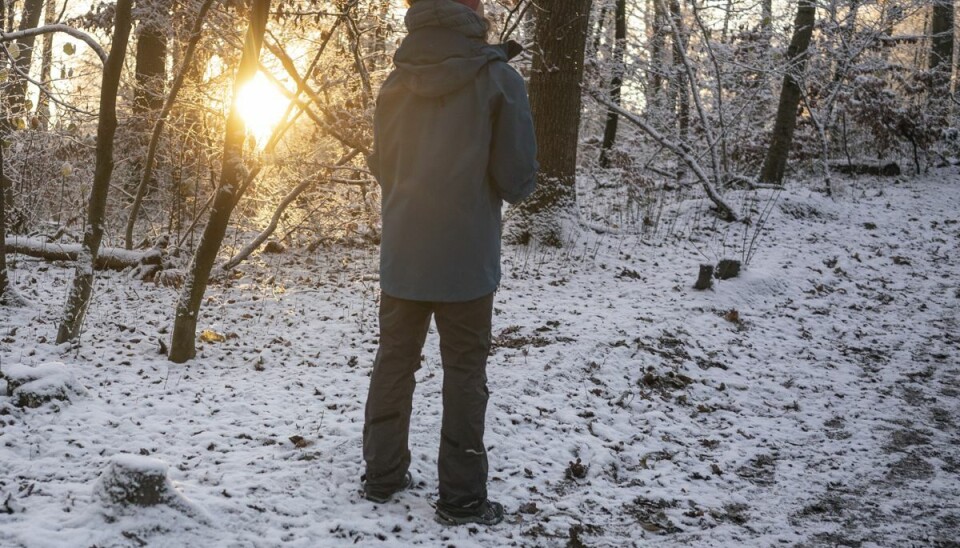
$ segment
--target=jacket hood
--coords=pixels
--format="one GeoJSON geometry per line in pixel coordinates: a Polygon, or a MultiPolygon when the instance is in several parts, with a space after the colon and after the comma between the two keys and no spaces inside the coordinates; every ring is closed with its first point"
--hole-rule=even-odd
{"type": "Polygon", "coordinates": [[[419,0],[406,12],[405,23],[409,32],[394,56],[394,61],[403,84],[415,94],[427,97],[439,97],[453,92],[473,81],[479,71],[488,63],[498,60],[506,61],[522,49],[514,42],[502,45],[488,45],[483,41],[487,30],[486,24],[475,12],[464,5],[450,0],[419,0]]]}

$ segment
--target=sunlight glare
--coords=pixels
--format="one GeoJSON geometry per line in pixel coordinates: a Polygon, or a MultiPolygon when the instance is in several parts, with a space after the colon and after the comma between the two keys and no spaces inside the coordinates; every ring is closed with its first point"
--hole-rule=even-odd
{"type": "Polygon", "coordinates": [[[257,72],[253,79],[242,87],[237,97],[237,108],[247,128],[247,132],[255,138],[258,146],[262,148],[266,143],[275,127],[280,121],[287,109],[289,101],[261,72],[257,72]]]}

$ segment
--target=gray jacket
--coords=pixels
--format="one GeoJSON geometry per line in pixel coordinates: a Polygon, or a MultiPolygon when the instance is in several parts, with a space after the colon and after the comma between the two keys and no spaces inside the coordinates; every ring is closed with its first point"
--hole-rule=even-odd
{"type": "Polygon", "coordinates": [[[420,0],[407,11],[405,22],[409,31],[395,55],[395,68],[379,91],[374,123],[374,149],[367,163],[382,187],[381,289],[389,295],[408,300],[455,302],[471,300],[494,292],[500,281],[500,240],[502,199],[513,204],[533,193],[537,168],[535,136],[523,78],[508,63],[508,46],[484,44],[485,24],[472,10],[451,0],[420,0]]]}

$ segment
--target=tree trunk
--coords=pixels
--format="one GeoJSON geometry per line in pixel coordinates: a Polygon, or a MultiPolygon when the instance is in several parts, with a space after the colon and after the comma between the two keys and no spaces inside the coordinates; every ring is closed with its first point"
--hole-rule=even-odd
{"type": "Polygon", "coordinates": [[[663,85],[663,74],[664,60],[666,19],[660,0],[650,0],[653,10],[648,9],[648,13],[652,12],[652,21],[650,26],[649,43],[649,56],[647,85],[645,97],[646,101],[646,110],[650,113],[656,113],[663,85]]]}
{"type": "Polygon", "coordinates": [[[812,0],[800,0],[794,24],[792,37],[787,54],[788,65],[785,71],[771,142],[759,177],[760,183],[778,184],[782,182],[795,129],[801,95],[800,81],[805,69],[808,48],[811,40],[815,19],[816,3],[812,0]]]}
{"type": "MultiPolygon", "coordinates": [[[[27,86],[27,81],[15,73],[29,74],[32,61],[35,36],[26,36],[15,41],[20,52],[19,56],[15,61],[15,71],[11,71],[10,77],[12,81],[5,98],[5,103],[7,108],[3,123],[3,130],[8,131],[15,128],[15,119],[25,114],[25,105],[27,86]]],[[[19,25],[18,30],[26,30],[38,27],[45,0],[24,0],[23,10],[19,25]]]]}
{"type": "Polygon", "coordinates": [[[690,116],[690,84],[683,67],[683,60],[686,54],[687,42],[683,25],[681,8],[678,0],[671,0],[669,4],[670,17],[673,23],[673,38],[672,52],[673,56],[671,80],[671,84],[675,89],[677,126],[680,142],[686,142],[689,136],[690,116]]]}
{"type": "Polygon", "coordinates": [[[6,245],[6,212],[5,185],[3,153],[3,141],[0,137],[0,306],[6,302],[6,296],[10,287],[10,283],[8,275],[4,250],[6,245]]]}
{"type": "Polygon", "coordinates": [[[137,35],[134,101],[134,112],[141,113],[158,110],[163,105],[166,76],[167,32],[170,20],[165,1],[152,0],[138,3],[138,30],[137,35]]]}
{"type": "Polygon", "coordinates": [[[540,166],[537,189],[530,198],[511,209],[511,225],[506,236],[512,243],[526,243],[533,241],[552,247],[562,246],[561,225],[564,217],[575,215],[576,201],[575,179],[581,106],[581,86],[584,70],[584,57],[591,4],[591,0],[554,0],[538,6],[535,37],[536,46],[530,83],[530,96],[540,166]]]}
{"type": "Polygon", "coordinates": [[[181,88],[187,76],[191,70],[191,65],[197,45],[200,39],[202,25],[212,4],[213,0],[205,0],[201,6],[191,29],[186,50],[183,56],[182,64],[171,86],[170,92],[164,100],[162,108],[155,121],[148,146],[145,163],[129,214],[125,232],[125,249],[132,249],[133,241],[133,233],[140,208],[152,175],[161,136],[167,117],[172,109],[181,88]]]}
{"type": "MultiPolygon", "coordinates": [[[[615,11],[615,40],[613,56],[614,60],[613,75],[611,79],[610,100],[617,104],[621,105],[621,92],[623,79],[625,71],[625,50],[627,29],[626,24],[626,0],[616,0],[615,11]]],[[[610,167],[609,152],[615,143],[619,119],[618,113],[610,110],[607,114],[599,162],[602,168],[610,167]]]]}
{"type": "Polygon", "coordinates": [[[953,0],[934,0],[933,6],[931,32],[932,36],[928,65],[931,70],[939,69],[949,76],[953,62],[954,14],[953,0]]]}
{"type": "Polygon", "coordinates": [[[260,53],[270,8],[270,0],[253,0],[243,51],[234,84],[234,98],[227,121],[223,148],[220,178],[209,220],[194,256],[177,305],[169,359],[176,363],[182,363],[195,356],[196,326],[201,302],[211,270],[223,240],[232,211],[237,201],[236,194],[243,180],[243,146],[245,139],[245,125],[237,109],[236,98],[241,87],[254,76],[258,69],[260,53]]]}
{"type": "Polygon", "coordinates": [[[760,28],[763,34],[764,41],[769,42],[772,33],[773,27],[772,21],[773,17],[772,12],[772,0],[761,0],[761,17],[760,28]]]}
{"type": "MultiPolygon", "coordinates": [[[[391,16],[391,0],[378,0],[378,4],[373,7],[377,12],[378,21],[374,35],[374,47],[371,70],[377,70],[381,68],[389,66],[391,59],[386,55],[387,49],[387,39],[394,29],[388,21],[391,16]]],[[[305,75],[309,78],[311,75],[308,73],[305,75]]]]}
{"type": "MultiPolygon", "coordinates": [[[[40,80],[45,86],[49,84],[51,79],[52,59],[52,50],[53,34],[46,34],[43,39],[43,44],[41,52],[41,69],[40,80]]],[[[51,114],[49,104],[49,97],[45,94],[40,92],[36,109],[37,117],[42,128],[47,129],[51,114]]],[[[48,25],[55,24],[57,15],[56,10],[56,0],[46,0],[44,19],[44,24],[48,25]]]]}
{"type": "Polygon", "coordinates": [[[88,204],[88,218],[83,240],[83,252],[77,259],[73,283],[67,299],[57,338],[57,344],[78,338],[91,295],[93,280],[93,270],[103,236],[107,197],[113,168],[113,155],[114,137],[117,125],[116,110],[117,95],[132,22],[131,17],[132,0],[118,0],[116,6],[113,42],[103,70],[96,148],[95,173],[88,204]]]}

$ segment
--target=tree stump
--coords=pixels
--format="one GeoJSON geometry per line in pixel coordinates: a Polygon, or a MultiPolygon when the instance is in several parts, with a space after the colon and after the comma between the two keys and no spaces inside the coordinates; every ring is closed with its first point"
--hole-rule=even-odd
{"type": "Polygon", "coordinates": [[[699,272],[697,280],[693,287],[697,290],[705,290],[711,288],[714,269],[714,266],[710,264],[701,264],[699,268],[699,272]]]}
{"type": "Polygon", "coordinates": [[[731,259],[723,259],[717,264],[716,273],[717,278],[724,280],[736,277],[739,275],[741,265],[740,261],[731,259]]]}
{"type": "Polygon", "coordinates": [[[130,454],[120,454],[113,456],[97,483],[94,493],[106,506],[113,507],[139,506],[144,507],[168,503],[176,500],[178,496],[167,476],[167,465],[158,459],[130,454]]]}
{"type": "Polygon", "coordinates": [[[51,362],[34,366],[28,366],[21,364],[6,365],[0,372],[0,377],[6,381],[8,394],[13,397],[15,405],[22,408],[36,408],[52,401],[61,401],[68,402],[76,397],[86,395],[86,390],[77,380],[75,376],[68,366],[60,362],[51,362]]]}

